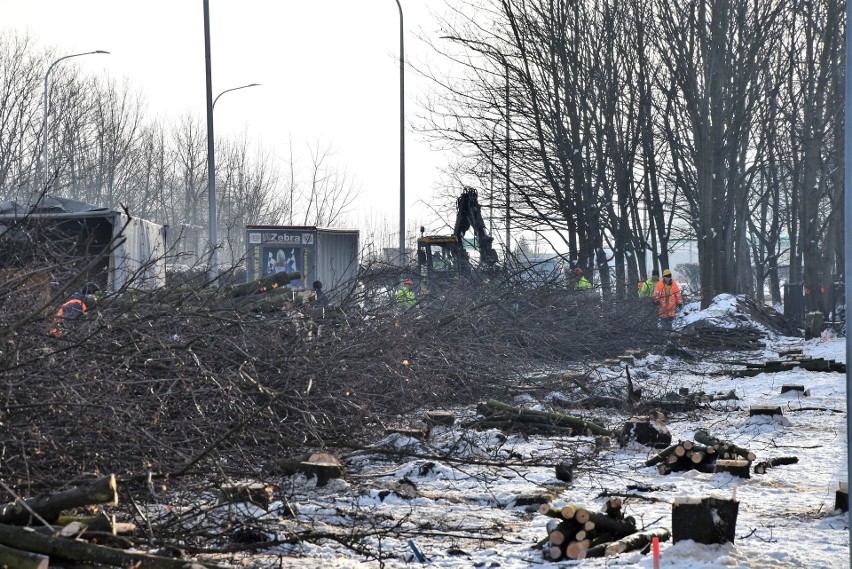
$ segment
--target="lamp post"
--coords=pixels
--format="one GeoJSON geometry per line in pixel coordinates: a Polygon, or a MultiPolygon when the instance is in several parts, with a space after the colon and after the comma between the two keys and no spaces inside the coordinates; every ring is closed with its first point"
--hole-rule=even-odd
{"type": "Polygon", "coordinates": [[[48,68],[45,74],[44,84],[43,105],[43,139],[44,171],[43,178],[44,190],[46,191],[48,184],[49,172],[48,127],[49,103],[48,90],[49,84],[48,82],[50,73],[55,66],[62,61],[71,58],[94,54],[108,54],[111,52],[100,50],[68,55],[55,60],[48,68]]]}
{"type": "Polygon", "coordinates": [[[403,11],[399,0],[395,0],[398,6],[399,14],[400,68],[400,100],[399,104],[400,112],[400,164],[399,168],[400,172],[400,211],[399,258],[400,266],[404,266],[406,261],[405,254],[405,166],[404,103],[404,42],[403,11]]]}
{"type": "Polygon", "coordinates": [[[208,272],[208,277],[212,283],[218,276],[217,255],[217,241],[215,179],[214,137],[213,124],[213,110],[210,37],[209,14],[209,0],[203,0],[203,17],[205,45],[206,104],[207,127],[208,197],[208,237],[210,248],[210,254],[208,272]]]}

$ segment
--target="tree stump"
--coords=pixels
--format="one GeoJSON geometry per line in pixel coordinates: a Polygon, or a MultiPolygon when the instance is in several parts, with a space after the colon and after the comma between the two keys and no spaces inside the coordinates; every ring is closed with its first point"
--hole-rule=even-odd
{"type": "Polygon", "coordinates": [[[713,473],[726,472],[742,478],[750,478],[750,467],[751,461],[740,459],[727,460],[725,459],[715,460],[713,473]]]}
{"type": "Polygon", "coordinates": [[[272,494],[271,487],[260,483],[252,483],[250,484],[237,484],[225,485],[221,487],[221,494],[223,502],[228,503],[250,502],[268,511],[272,498],[272,494]]]}
{"type": "Polygon", "coordinates": [[[735,500],[728,500],[717,498],[689,498],[681,497],[675,499],[672,509],[672,532],[673,542],[690,539],[697,543],[708,544],[720,544],[734,541],[739,502],[735,500]]]}
{"type": "Polygon", "coordinates": [[[807,312],[805,319],[805,339],[807,340],[819,337],[823,329],[823,314],[817,311],[815,312],[807,312]]]}
{"type": "Polygon", "coordinates": [[[780,406],[770,405],[754,405],[749,408],[749,416],[776,416],[774,415],[782,416],[783,414],[782,410],[780,406]]]}
{"type": "Polygon", "coordinates": [[[671,443],[672,437],[666,425],[659,421],[655,421],[645,415],[641,417],[631,417],[624,425],[618,439],[619,443],[623,446],[632,440],[649,447],[662,449],[668,447],[671,443]]]}
{"type": "Polygon", "coordinates": [[[569,483],[573,481],[573,476],[574,462],[566,460],[559,463],[555,468],[555,474],[557,479],[564,482],[569,483]]]}
{"type": "Polygon", "coordinates": [[[442,426],[452,426],[455,422],[455,417],[452,413],[444,411],[427,411],[424,415],[424,421],[429,427],[441,425],[442,426]]]}
{"type": "Polygon", "coordinates": [[[801,394],[803,396],[810,396],[810,391],[808,390],[806,391],[803,385],[797,384],[785,384],[781,386],[780,394],[784,394],[790,392],[801,394]]]}
{"type": "Polygon", "coordinates": [[[848,483],[844,482],[840,482],[839,487],[836,491],[835,496],[835,510],[839,510],[843,512],[848,512],[848,483]]]}

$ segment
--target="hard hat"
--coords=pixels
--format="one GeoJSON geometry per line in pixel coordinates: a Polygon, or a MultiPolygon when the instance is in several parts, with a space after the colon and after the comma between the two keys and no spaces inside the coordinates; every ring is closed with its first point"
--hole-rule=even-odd
{"type": "Polygon", "coordinates": [[[669,269],[665,269],[663,272],[663,276],[666,277],[666,276],[671,277],[672,275],[671,271],[669,269]]]}
{"type": "Polygon", "coordinates": [[[576,275],[582,275],[583,272],[581,268],[577,267],[576,266],[573,270],[573,273],[576,275]]]}
{"type": "Polygon", "coordinates": [[[403,281],[403,284],[408,285],[413,285],[413,280],[409,278],[408,278],[403,281]]]}

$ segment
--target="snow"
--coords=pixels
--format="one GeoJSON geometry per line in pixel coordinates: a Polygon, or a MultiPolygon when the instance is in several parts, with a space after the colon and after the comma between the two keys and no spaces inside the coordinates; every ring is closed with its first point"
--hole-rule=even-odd
{"type": "MultiPolygon", "coordinates": [[[[298,513],[297,520],[281,520],[282,533],[309,524],[313,529],[368,534],[358,543],[384,555],[384,568],[417,566],[409,538],[426,557],[430,567],[496,567],[514,569],[530,567],[653,568],[652,556],[631,551],[614,557],[552,563],[534,545],[545,537],[550,519],[535,512],[536,506],[515,506],[518,497],[550,493],[554,507],[577,502],[597,511],[606,499],[602,492],[629,493],[624,512],[636,518],[639,528],[671,527],[671,503],[675,498],[715,496],[740,500],[735,544],[703,545],[689,541],[661,543],[660,568],[700,569],[723,568],[837,568],[849,566],[847,516],[833,510],[837,482],[847,480],[845,374],[791,370],[737,379],[721,372],[739,368],[723,362],[742,358],[742,354],[722,353],[693,364],[652,354],[638,361],[632,373],[647,392],[688,387],[691,391],[734,392],[740,400],[713,402],[711,408],[670,416],[668,423],[673,439],[691,440],[698,428],[755,452],[759,461],[778,456],[798,456],[799,463],[767,469],[767,473],[742,479],[726,473],[676,472],[665,476],[642,463],[657,451],[635,444],[602,448],[590,437],[526,436],[491,430],[478,432],[458,426],[433,429],[426,441],[390,434],[377,446],[413,454],[396,460],[385,454],[362,451],[346,457],[347,477],[317,489],[314,481],[297,475],[281,490],[298,513]],[[553,464],[580,456],[573,484],[557,481],[553,464]],[[780,405],[784,417],[747,416],[750,405],[780,405]],[[801,384],[811,391],[808,397],[796,392],[779,393],[782,384],[801,384]],[[375,530],[392,526],[395,530],[386,536],[375,530]],[[650,488],[656,491],[628,490],[628,486],[650,488]],[[525,464],[538,459],[540,466],[525,464]]],[[[377,564],[333,541],[320,545],[308,543],[273,547],[266,554],[287,554],[287,566],[372,567],[377,564]]],[[[765,351],[747,354],[750,360],[776,359],[778,350],[800,346],[805,354],[845,362],[845,338],[825,337],[814,340],[769,336],[765,351]]],[[[702,319],[720,326],[743,325],[734,297],[722,294],[706,311],[690,304],[678,318],[681,327],[702,319]]],[[[589,411],[617,428],[625,418],[611,409],[589,411]]],[[[529,407],[547,408],[548,397],[539,398],[520,398],[529,407]]]]}

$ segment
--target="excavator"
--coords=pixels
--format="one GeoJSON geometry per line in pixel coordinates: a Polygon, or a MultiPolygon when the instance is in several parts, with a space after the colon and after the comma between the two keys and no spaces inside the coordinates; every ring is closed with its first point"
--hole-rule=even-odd
{"type": "Polygon", "coordinates": [[[480,265],[487,269],[493,269],[498,261],[498,255],[492,245],[493,239],[487,232],[481,213],[476,190],[470,187],[465,187],[456,204],[457,215],[452,235],[422,235],[426,232],[421,226],[421,235],[417,240],[417,253],[418,267],[422,278],[430,279],[469,273],[471,266],[469,254],[464,247],[464,235],[469,229],[473,228],[480,257],[480,265]]]}

